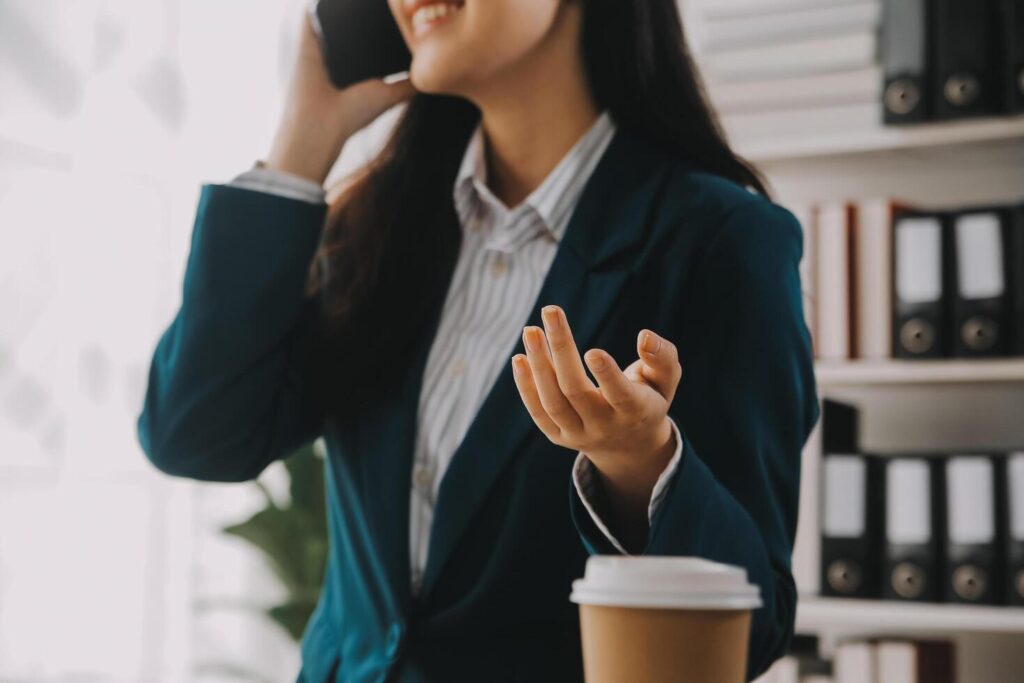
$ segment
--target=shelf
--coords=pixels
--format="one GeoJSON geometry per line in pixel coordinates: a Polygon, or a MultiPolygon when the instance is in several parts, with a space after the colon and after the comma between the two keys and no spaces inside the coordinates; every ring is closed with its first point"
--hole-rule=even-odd
{"type": "Polygon", "coordinates": [[[1019,139],[1024,142],[1024,116],[1004,117],[898,126],[874,126],[860,130],[853,129],[838,133],[802,135],[798,137],[783,136],[765,140],[749,141],[737,145],[737,152],[754,163],[793,161],[817,157],[945,147],[981,142],[995,142],[1019,139]]]}
{"type": "Polygon", "coordinates": [[[820,386],[846,386],[892,384],[941,384],[1024,383],[1024,357],[966,360],[909,360],[816,362],[816,376],[820,386]]]}
{"type": "Polygon", "coordinates": [[[1024,607],[958,605],[954,604],[910,603],[891,601],[811,597],[802,597],[797,604],[796,631],[802,633],[836,632],[870,634],[983,633],[1000,633],[1024,636],[1024,607]]]}

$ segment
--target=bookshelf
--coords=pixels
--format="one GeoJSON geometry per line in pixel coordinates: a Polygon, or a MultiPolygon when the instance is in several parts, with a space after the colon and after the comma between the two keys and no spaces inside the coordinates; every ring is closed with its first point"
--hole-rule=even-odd
{"type": "Polygon", "coordinates": [[[988,360],[959,360],[905,361],[895,360],[873,361],[860,360],[844,361],[820,361],[816,363],[816,374],[819,390],[850,386],[879,385],[990,384],[1011,384],[1024,383],[1024,358],[1001,358],[988,360]]]}
{"type": "MultiPolygon", "coordinates": [[[[833,133],[778,134],[757,139],[735,135],[735,148],[763,172],[777,201],[785,206],[890,197],[921,206],[941,207],[1024,201],[1024,115],[891,127],[873,121],[833,133]]],[[[1019,418],[1024,401],[1024,357],[983,359],[816,361],[815,368],[819,396],[852,402],[862,409],[864,448],[871,452],[980,452],[1024,449],[1024,422],[1019,418]]],[[[799,525],[794,556],[794,572],[800,593],[796,621],[797,633],[818,635],[822,655],[831,657],[837,644],[848,638],[943,638],[957,643],[957,680],[973,683],[1001,683],[1017,679],[1024,666],[1024,608],[828,598],[819,595],[820,546],[818,521],[821,432],[819,424],[804,450],[799,525]]]]}
{"type": "MultiPolygon", "coordinates": [[[[765,64],[750,66],[750,73],[726,77],[708,70],[705,81],[732,147],[761,171],[775,201],[794,210],[802,220],[812,213],[798,210],[809,206],[883,199],[937,209],[1024,201],[1024,115],[1004,115],[890,127],[882,124],[881,79],[875,85],[863,76],[880,65],[881,50],[869,61],[834,68],[817,64],[845,46],[842,38],[861,36],[867,27],[852,15],[841,24],[825,19],[833,3],[778,3],[760,0],[679,0],[697,63],[722,63],[725,48],[713,46],[714,31],[737,32],[756,14],[797,13],[807,26],[787,36],[797,51],[832,34],[841,36],[827,49],[815,46],[816,80],[805,80],[807,61],[774,80],[763,75],[765,64]],[[747,17],[727,27],[726,15],[747,17]],[[836,74],[837,79],[821,79],[823,73],[836,74]],[[722,96],[721,107],[713,100],[716,92],[722,96]]],[[[1024,450],[1024,357],[977,360],[817,360],[815,370],[819,397],[851,402],[861,410],[861,448],[870,453],[983,453],[1024,450]]],[[[999,683],[1020,680],[1024,664],[1024,607],[966,605],[829,598],[820,596],[819,487],[823,429],[819,421],[803,451],[799,516],[792,567],[800,596],[796,616],[796,632],[818,636],[820,653],[828,659],[843,638],[942,638],[956,642],[956,681],[974,683],[999,683]]],[[[786,51],[782,39],[752,34],[744,49],[771,46],[761,53],[767,59],[786,51]]],[[[824,271],[816,265],[807,271],[817,286],[824,271]]],[[[804,302],[816,301],[813,287],[804,302]]]]}
{"type": "Polygon", "coordinates": [[[877,600],[863,600],[806,596],[799,599],[796,621],[798,632],[814,632],[840,628],[847,633],[857,631],[869,635],[884,629],[892,632],[925,636],[969,634],[1024,634],[1024,608],[997,606],[976,606],[930,603],[922,603],[909,606],[905,603],[877,600]]]}
{"type": "Polygon", "coordinates": [[[968,683],[1004,683],[1020,680],[1020,672],[1024,664],[1024,650],[1021,646],[1024,629],[1024,609],[1003,607],[983,607],[935,604],[907,604],[882,601],[805,597],[797,604],[796,627],[798,633],[814,633],[819,636],[822,655],[832,656],[843,639],[884,638],[950,639],[956,643],[956,680],[968,683]]]}
{"type": "Polygon", "coordinates": [[[926,154],[949,148],[987,143],[1024,145],[1024,116],[1004,117],[989,118],[898,127],[882,125],[875,120],[862,127],[831,134],[805,134],[768,139],[740,141],[737,151],[751,161],[760,164],[798,161],[804,159],[872,153],[901,152],[918,152],[926,154]]]}

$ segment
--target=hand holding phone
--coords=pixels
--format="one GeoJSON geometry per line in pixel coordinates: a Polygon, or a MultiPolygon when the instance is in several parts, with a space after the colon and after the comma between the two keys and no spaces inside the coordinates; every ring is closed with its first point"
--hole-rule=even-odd
{"type": "MultiPolygon", "coordinates": [[[[331,79],[315,26],[314,5],[310,4],[303,11],[297,55],[290,75],[284,108],[270,152],[266,158],[266,166],[294,173],[322,184],[348,138],[388,109],[416,92],[408,78],[386,83],[381,77],[369,77],[339,89],[331,79]]],[[[379,0],[386,10],[386,1],[379,0]]]]}

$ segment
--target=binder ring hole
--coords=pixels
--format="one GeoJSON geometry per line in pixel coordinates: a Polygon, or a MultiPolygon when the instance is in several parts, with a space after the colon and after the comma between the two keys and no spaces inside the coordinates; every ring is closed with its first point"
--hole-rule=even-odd
{"type": "Polygon", "coordinates": [[[915,318],[904,323],[900,330],[900,338],[903,348],[913,354],[922,354],[932,350],[935,340],[935,331],[933,326],[927,322],[921,319],[915,318]]]}
{"type": "Polygon", "coordinates": [[[996,325],[991,319],[980,317],[974,317],[967,320],[962,327],[961,333],[964,344],[970,349],[976,351],[986,351],[990,349],[996,344],[998,337],[998,330],[996,325]]]}
{"type": "Polygon", "coordinates": [[[908,562],[901,562],[894,567],[891,577],[892,587],[897,596],[907,599],[919,598],[923,594],[925,587],[925,577],[923,571],[915,564],[908,562]]]}
{"type": "Polygon", "coordinates": [[[944,89],[944,94],[948,102],[956,106],[968,106],[974,104],[979,98],[981,91],[980,81],[973,74],[963,72],[954,74],[947,79],[944,89]]]}
{"type": "Polygon", "coordinates": [[[861,584],[862,578],[862,574],[859,567],[855,564],[844,561],[837,561],[831,563],[828,568],[827,575],[827,579],[830,587],[838,593],[845,594],[849,594],[857,591],[861,584]]]}
{"type": "Polygon", "coordinates": [[[975,601],[979,599],[984,593],[986,584],[986,578],[985,573],[981,568],[974,565],[963,565],[955,570],[952,577],[953,588],[957,596],[964,600],[975,601]]]}
{"type": "Polygon", "coordinates": [[[884,101],[888,110],[894,114],[905,115],[915,111],[921,99],[921,94],[919,89],[913,81],[904,78],[893,81],[886,89],[884,96],[884,101]]]}

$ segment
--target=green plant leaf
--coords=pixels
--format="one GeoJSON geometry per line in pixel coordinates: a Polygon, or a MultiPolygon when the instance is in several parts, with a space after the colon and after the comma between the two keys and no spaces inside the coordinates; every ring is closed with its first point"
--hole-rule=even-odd
{"type": "Polygon", "coordinates": [[[305,627],[316,605],[316,601],[293,601],[268,609],[269,616],[285,630],[296,641],[300,640],[305,627]]]}
{"type": "Polygon", "coordinates": [[[326,511],[324,496],[324,461],[315,452],[311,442],[284,461],[290,479],[289,486],[292,500],[287,507],[278,508],[268,496],[265,507],[243,522],[224,527],[222,532],[242,539],[259,549],[266,558],[272,570],[288,591],[287,602],[267,610],[268,615],[296,640],[300,640],[304,627],[316,604],[323,579],[329,544],[327,536],[326,511]]]}

